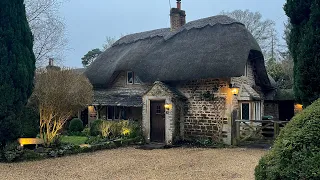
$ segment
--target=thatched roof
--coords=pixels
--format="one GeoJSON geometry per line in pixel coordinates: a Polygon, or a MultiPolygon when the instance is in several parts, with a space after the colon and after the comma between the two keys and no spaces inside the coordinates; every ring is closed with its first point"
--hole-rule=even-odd
{"type": "Polygon", "coordinates": [[[265,69],[263,56],[259,46],[254,38],[247,30],[244,25],[226,16],[220,15],[190,22],[180,28],[179,30],[172,32],[168,28],[134,34],[126,36],[117,41],[114,45],[99,56],[85,72],[91,83],[97,86],[105,86],[111,79],[113,73],[117,71],[126,71],[131,70],[135,72],[143,82],[146,82],[165,81],[163,82],[192,80],[210,78],[219,78],[236,77],[244,75],[245,64],[248,58],[255,62],[255,67],[259,78],[256,82],[264,88],[267,88],[271,86],[265,69]]]}

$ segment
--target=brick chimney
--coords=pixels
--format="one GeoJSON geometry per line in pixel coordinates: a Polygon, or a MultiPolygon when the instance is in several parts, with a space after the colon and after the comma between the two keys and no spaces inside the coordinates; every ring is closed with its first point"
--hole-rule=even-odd
{"type": "Polygon", "coordinates": [[[181,10],[181,0],[177,0],[177,8],[172,8],[170,11],[170,19],[171,27],[171,31],[175,31],[181,27],[182,26],[186,24],[186,14],[184,10],[181,10]]]}
{"type": "Polygon", "coordinates": [[[53,66],[54,59],[53,58],[49,58],[49,66],[53,66]]]}

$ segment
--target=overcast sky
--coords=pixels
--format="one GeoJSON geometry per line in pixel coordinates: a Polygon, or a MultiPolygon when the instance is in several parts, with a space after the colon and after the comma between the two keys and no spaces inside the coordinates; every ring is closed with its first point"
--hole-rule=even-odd
{"type": "MultiPolygon", "coordinates": [[[[101,48],[107,36],[118,38],[121,34],[127,34],[168,27],[170,26],[169,17],[170,6],[169,5],[169,0],[70,0],[61,6],[61,15],[65,20],[67,28],[67,37],[69,41],[68,49],[65,54],[65,60],[64,65],[70,67],[82,67],[81,61],[81,57],[90,50],[96,48],[101,48]]],[[[286,17],[283,8],[285,0],[182,0],[182,9],[186,11],[187,17],[187,22],[198,19],[216,15],[223,11],[232,11],[238,9],[243,10],[248,9],[253,12],[257,11],[261,13],[264,19],[270,19],[275,21],[277,26],[277,31],[279,32],[279,36],[283,36],[284,24],[286,17]]],[[[176,0],[171,0],[171,6],[176,7],[176,0]]]]}

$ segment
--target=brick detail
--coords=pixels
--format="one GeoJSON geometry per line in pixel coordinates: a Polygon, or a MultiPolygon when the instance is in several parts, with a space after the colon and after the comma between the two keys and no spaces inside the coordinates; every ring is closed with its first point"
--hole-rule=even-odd
{"type": "Polygon", "coordinates": [[[171,30],[174,31],[178,29],[182,26],[185,25],[186,21],[186,16],[185,11],[181,10],[177,8],[172,8],[170,12],[170,16],[171,30]]]}

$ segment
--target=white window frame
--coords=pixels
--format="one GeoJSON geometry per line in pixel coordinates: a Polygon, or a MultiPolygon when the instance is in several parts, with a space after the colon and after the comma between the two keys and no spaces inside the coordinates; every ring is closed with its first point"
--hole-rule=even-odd
{"type": "Polygon", "coordinates": [[[243,101],[245,102],[241,102],[240,111],[240,117],[242,120],[242,105],[245,104],[249,104],[249,120],[261,120],[262,118],[262,102],[260,101],[243,101]],[[252,112],[253,110],[253,114],[252,112]]]}

